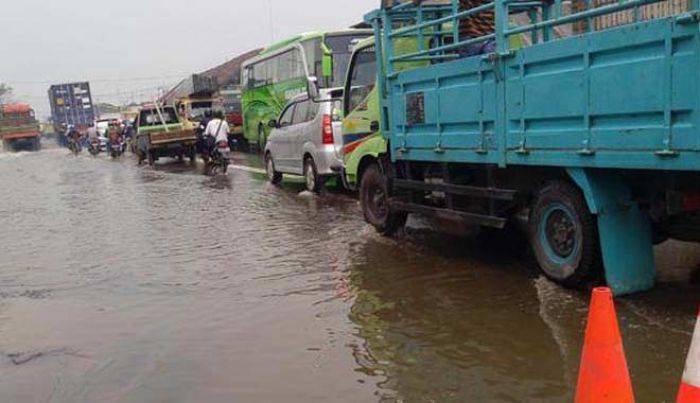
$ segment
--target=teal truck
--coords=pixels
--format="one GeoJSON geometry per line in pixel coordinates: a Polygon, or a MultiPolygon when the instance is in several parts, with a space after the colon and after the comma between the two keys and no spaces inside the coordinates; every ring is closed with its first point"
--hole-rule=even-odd
{"type": "Polygon", "coordinates": [[[358,190],[365,219],[381,233],[389,236],[404,225],[408,214],[419,214],[497,229],[524,224],[537,263],[547,277],[566,286],[579,286],[605,280],[617,295],[648,290],[656,280],[652,245],[670,238],[700,242],[700,17],[697,1],[688,2],[688,11],[654,19],[641,18],[641,11],[655,0],[626,0],[592,8],[566,12],[561,1],[496,0],[469,10],[460,9],[459,0],[383,2],[382,7],[364,17],[374,30],[374,38],[358,45],[351,56],[345,91],[343,128],[346,184],[358,190]],[[489,10],[494,12],[495,31],[482,37],[460,37],[459,22],[489,10]],[[601,28],[596,19],[623,13],[629,20],[628,24],[601,28]],[[465,57],[464,49],[488,42],[496,44],[493,52],[465,57]]]}

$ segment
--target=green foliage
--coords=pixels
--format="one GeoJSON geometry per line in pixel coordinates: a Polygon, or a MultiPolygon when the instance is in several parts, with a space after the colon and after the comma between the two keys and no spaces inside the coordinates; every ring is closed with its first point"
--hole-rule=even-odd
{"type": "Polygon", "coordinates": [[[13,90],[13,88],[7,84],[3,83],[0,83],[0,103],[4,103],[12,94],[13,90]]]}

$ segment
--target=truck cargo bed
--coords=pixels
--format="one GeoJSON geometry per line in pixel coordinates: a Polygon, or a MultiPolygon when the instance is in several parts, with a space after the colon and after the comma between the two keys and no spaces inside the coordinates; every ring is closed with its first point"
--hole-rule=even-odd
{"type": "Polygon", "coordinates": [[[493,57],[477,56],[420,68],[391,75],[387,78],[390,139],[392,159],[443,162],[490,163],[501,165],[526,165],[667,170],[700,170],[699,73],[700,41],[698,22],[686,15],[643,22],[526,47],[493,57]]]}

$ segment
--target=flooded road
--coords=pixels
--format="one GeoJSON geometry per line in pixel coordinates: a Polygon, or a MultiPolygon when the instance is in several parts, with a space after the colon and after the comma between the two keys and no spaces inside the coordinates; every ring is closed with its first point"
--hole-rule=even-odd
{"type": "MultiPolygon", "coordinates": [[[[562,289],[537,276],[515,239],[494,241],[445,235],[416,220],[399,239],[383,239],[364,223],[356,199],[337,190],[321,197],[301,193],[301,184],[289,183],[277,189],[252,169],[234,168],[227,177],[208,178],[186,163],[164,162],[155,168],[137,167],[134,160],[68,156],[68,151],[48,148],[39,153],[0,154],[0,401],[78,402],[129,401],[187,402],[270,401],[301,402],[430,401],[565,401],[573,396],[588,299],[587,293],[562,289]]],[[[653,292],[617,300],[618,313],[638,401],[673,401],[678,386],[697,310],[700,255],[696,246],[674,244],[658,249],[661,282],[653,292]]],[[[255,165],[254,157],[238,156],[236,166],[255,165]]]]}

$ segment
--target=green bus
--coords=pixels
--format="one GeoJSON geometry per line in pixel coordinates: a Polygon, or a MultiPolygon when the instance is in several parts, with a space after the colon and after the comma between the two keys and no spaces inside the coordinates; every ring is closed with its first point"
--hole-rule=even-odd
{"type": "Polygon", "coordinates": [[[263,151],[270,129],[267,124],[271,119],[276,119],[287,102],[295,96],[306,91],[309,79],[315,78],[320,88],[334,88],[343,87],[348,64],[354,45],[359,41],[372,35],[372,31],[364,29],[348,29],[339,31],[318,32],[301,34],[267,47],[256,57],[245,62],[242,66],[242,108],[244,137],[249,146],[263,151]]]}

